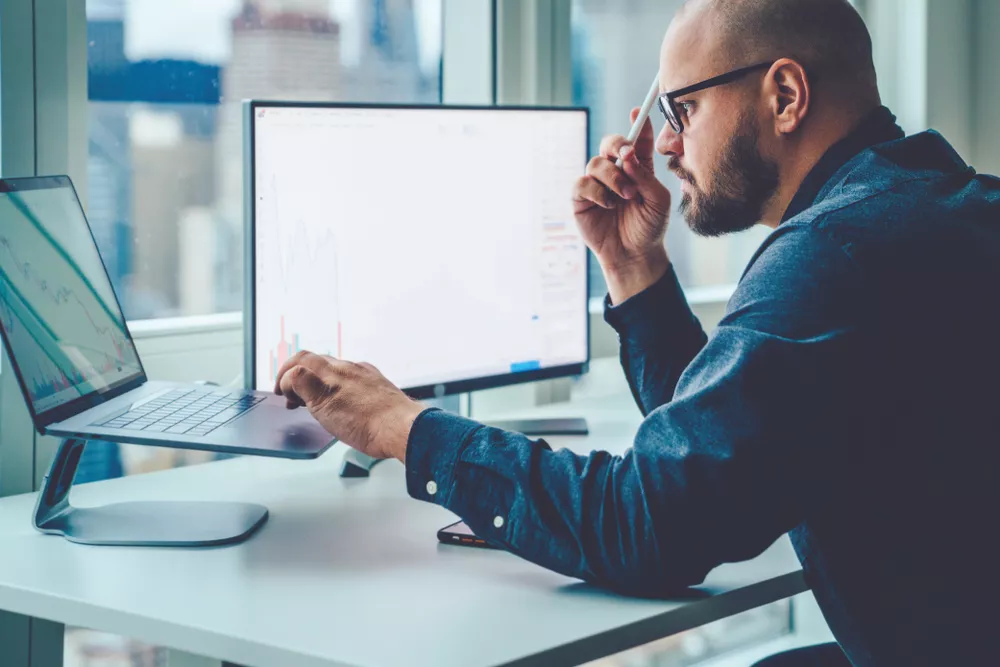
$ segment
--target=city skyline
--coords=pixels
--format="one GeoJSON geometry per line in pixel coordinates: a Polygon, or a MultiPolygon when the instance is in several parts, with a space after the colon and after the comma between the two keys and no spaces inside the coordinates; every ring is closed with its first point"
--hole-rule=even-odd
{"type": "MultiPolygon", "coordinates": [[[[232,57],[232,37],[230,21],[239,14],[244,0],[131,0],[87,0],[88,21],[123,20],[125,36],[123,50],[130,61],[169,59],[191,60],[214,65],[225,65],[232,57]]],[[[269,11],[322,11],[341,26],[341,60],[347,68],[359,65],[365,51],[365,11],[372,0],[253,0],[269,11]]],[[[441,53],[442,0],[412,0],[416,32],[418,61],[421,69],[425,74],[436,68],[441,53]]]]}
{"type": "Polygon", "coordinates": [[[420,67],[417,5],[440,7],[440,0],[368,0],[357,4],[347,27],[332,16],[329,0],[224,0],[208,3],[228,35],[230,56],[219,65],[200,60],[198,54],[142,51],[148,58],[137,59],[131,33],[141,16],[150,17],[148,0],[92,0],[88,7],[88,54],[90,117],[87,201],[88,214],[111,277],[129,319],[197,314],[239,309],[242,305],[243,181],[241,99],[301,99],[334,101],[437,102],[440,94],[440,32],[437,36],[437,65],[425,73],[420,67]],[[345,32],[364,37],[358,62],[352,66],[342,61],[345,32]]]}

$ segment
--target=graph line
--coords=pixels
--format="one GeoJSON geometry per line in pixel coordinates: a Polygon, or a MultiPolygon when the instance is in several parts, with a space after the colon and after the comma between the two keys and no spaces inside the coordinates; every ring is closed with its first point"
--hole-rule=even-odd
{"type": "Polygon", "coordinates": [[[73,270],[80,278],[85,287],[92,293],[101,307],[114,322],[119,320],[118,315],[109,308],[101,294],[97,292],[88,278],[72,257],[66,252],[62,246],[44,227],[31,210],[25,203],[20,195],[15,193],[9,193],[10,199],[12,203],[44,237],[50,245],[73,270]]]}

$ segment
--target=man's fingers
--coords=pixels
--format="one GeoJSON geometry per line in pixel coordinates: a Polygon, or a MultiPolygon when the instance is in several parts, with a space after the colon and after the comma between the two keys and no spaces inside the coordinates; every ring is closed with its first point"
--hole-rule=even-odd
{"type": "MultiPolygon", "coordinates": [[[[655,148],[655,134],[653,128],[651,119],[647,117],[635,141],[632,146],[640,163],[650,171],[653,171],[653,160],[655,148]]],[[[634,123],[639,114],[640,108],[635,106],[630,114],[630,122],[634,123]]]]}
{"type": "Polygon", "coordinates": [[[299,365],[286,371],[281,377],[279,394],[285,396],[288,400],[290,408],[299,405],[310,406],[336,390],[336,386],[331,386],[330,381],[324,381],[315,373],[305,366],[299,365]]]}
{"type": "Polygon", "coordinates": [[[631,181],[639,194],[646,200],[657,201],[669,197],[669,193],[656,176],[651,163],[647,164],[637,156],[637,151],[630,148],[624,151],[622,169],[631,181]]]}
{"type": "Polygon", "coordinates": [[[621,148],[629,144],[625,136],[615,134],[606,136],[602,140],[599,149],[599,156],[615,161],[619,156],[619,152],[621,148]]]}
{"type": "Polygon", "coordinates": [[[573,193],[574,213],[581,213],[591,208],[595,205],[605,209],[612,209],[618,206],[613,193],[591,176],[585,176],[578,179],[575,184],[573,193]]]}
{"type": "Polygon", "coordinates": [[[282,364],[277,373],[274,392],[278,395],[282,395],[281,386],[281,381],[284,374],[289,370],[299,364],[303,358],[311,353],[307,351],[300,351],[292,356],[282,364]]]}
{"type": "Polygon", "coordinates": [[[633,181],[623,170],[619,168],[609,159],[602,157],[594,157],[587,166],[587,175],[592,177],[608,189],[623,199],[632,199],[637,193],[636,185],[633,181]]]}
{"type": "Polygon", "coordinates": [[[325,380],[335,377],[337,373],[342,373],[354,364],[328,356],[319,355],[306,351],[300,351],[283,364],[277,375],[275,391],[276,395],[282,395],[281,378],[287,371],[296,366],[303,366],[309,369],[320,378],[325,380]]]}

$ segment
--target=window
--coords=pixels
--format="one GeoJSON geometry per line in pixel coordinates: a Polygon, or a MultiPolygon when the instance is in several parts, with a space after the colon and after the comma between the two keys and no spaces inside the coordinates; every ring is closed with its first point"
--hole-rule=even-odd
{"type": "MultiPolygon", "coordinates": [[[[591,108],[591,153],[597,152],[602,136],[613,133],[626,134],[629,128],[629,111],[642,103],[658,65],[660,44],[667,27],[684,0],[634,0],[612,3],[601,0],[572,0],[572,33],[573,103],[591,108]]],[[[761,227],[719,239],[706,239],[694,235],[676,210],[671,213],[666,242],[672,262],[682,285],[687,288],[736,284],[751,256],[770,230],[761,227]]],[[[670,188],[675,204],[680,201],[679,183],[667,170],[665,160],[661,155],[656,162],[657,175],[670,188]]],[[[591,297],[603,297],[606,287],[598,264],[594,260],[591,265],[591,297]]],[[[658,133],[664,121],[655,112],[651,117],[658,133]]]]}
{"type": "Polygon", "coordinates": [[[439,102],[441,94],[441,0],[87,0],[89,126],[86,201],[89,219],[129,320],[235,311],[242,308],[242,100],[247,98],[337,101],[439,102]]]}
{"type": "MultiPolygon", "coordinates": [[[[128,320],[140,320],[243,310],[243,189],[242,101],[248,98],[409,103],[437,103],[441,100],[442,0],[153,0],[87,0],[88,150],[86,184],[80,188],[94,234],[128,320]]],[[[207,460],[205,453],[91,442],[83,456],[81,481],[154,470],[207,460]]],[[[160,363],[162,355],[146,355],[146,362],[160,363]]],[[[171,377],[196,381],[204,377],[171,377]]]]}
{"type": "MultiPolygon", "coordinates": [[[[86,183],[80,190],[96,238],[127,318],[135,320],[242,310],[242,103],[243,98],[416,103],[437,103],[441,100],[442,0],[87,0],[88,78],[89,117],[86,183]]],[[[202,453],[91,442],[85,451],[76,483],[197,462],[213,456],[202,453]]],[[[66,628],[66,665],[160,665],[163,651],[132,640],[76,628],[66,628]]]]}

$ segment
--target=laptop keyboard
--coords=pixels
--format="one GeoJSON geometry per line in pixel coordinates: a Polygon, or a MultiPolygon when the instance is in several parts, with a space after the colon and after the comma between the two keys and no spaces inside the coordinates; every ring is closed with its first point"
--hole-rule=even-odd
{"type": "Polygon", "coordinates": [[[243,391],[231,392],[207,389],[185,389],[171,391],[135,408],[93,425],[116,429],[197,436],[203,436],[244,413],[263,400],[263,396],[243,391]]]}

